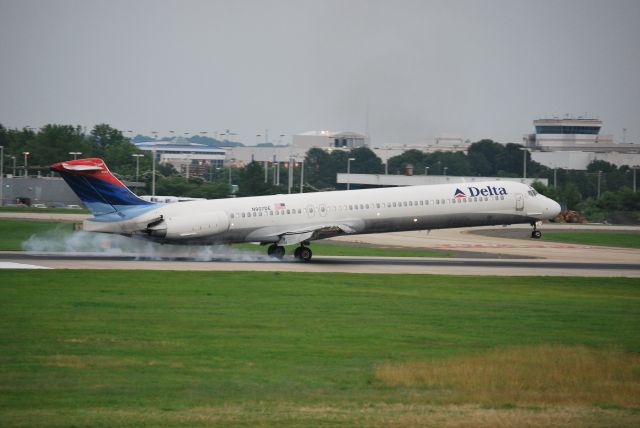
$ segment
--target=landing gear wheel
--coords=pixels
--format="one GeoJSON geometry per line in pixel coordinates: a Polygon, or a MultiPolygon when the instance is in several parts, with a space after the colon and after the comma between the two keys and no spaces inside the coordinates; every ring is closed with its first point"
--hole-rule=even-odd
{"type": "Polygon", "coordinates": [[[275,244],[273,244],[269,246],[267,252],[268,256],[272,257],[273,256],[274,256],[275,251],[277,247],[277,245],[275,244]]]}
{"type": "Polygon", "coordinates": [[[533,226],[533,230],[531,233],[531,238],[536,239],[540,239],[542,235],[541,231],[537,230],[537,226],[536,222],[532,222],[531,225],[533,226]]]}
{"type": "Polygon", "coordinates": [[[311,260],[312,256],[312,252],[310,248],[306,247],[300,247],[300,257],[299,257],[302,261],[307,262],[311,260]]]}
{"type": "Polygon", "coordinates": [[[272,256],[280,260],[282,260],[285,254],[285,248],[282,246],[275,246],[272,256]]]}
{"type": "Polygon", "coordinates": [[[301,254],[300,256],[303,247],[297,247],[294,251],[294,257],[297,259],[301,259],[301,254]]]}

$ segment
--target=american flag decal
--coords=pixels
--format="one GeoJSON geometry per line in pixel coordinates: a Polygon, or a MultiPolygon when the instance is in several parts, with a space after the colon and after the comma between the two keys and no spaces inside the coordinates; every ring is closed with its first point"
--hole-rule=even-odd
{"type": "Polygon", "coordinates": [[[285,209],[285,204],[283,203],[278,203],[274,204],[274,209],[278,210],[283,209],[285,209]]]}

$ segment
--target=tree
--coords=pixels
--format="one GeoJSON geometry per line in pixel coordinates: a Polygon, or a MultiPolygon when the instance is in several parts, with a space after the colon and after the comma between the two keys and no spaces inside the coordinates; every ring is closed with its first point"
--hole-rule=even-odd
{"type": "Polygon", "coordinates": [[[240,172],[238,182],[238,188],[237,196],[252,196],[273,194],[273,189],[269,184],[264,182],[264,170],[261,164],[255,161],[253,161],[244,167],[240,172]]]}

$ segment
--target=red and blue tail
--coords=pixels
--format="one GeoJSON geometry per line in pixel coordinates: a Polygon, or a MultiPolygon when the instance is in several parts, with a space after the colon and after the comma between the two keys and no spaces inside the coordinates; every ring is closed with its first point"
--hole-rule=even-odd
{"type": "Polygon", "coordinates": [[[117,213],[122,217],[134,216],[153,207],[155,204],[142,200],[128,189],[120,180],[113,176],[102,159],[96,158],[88,158],[56,163],[49,168],[59,173],[66,182],[95,216],[113,213],[117,213]]]}

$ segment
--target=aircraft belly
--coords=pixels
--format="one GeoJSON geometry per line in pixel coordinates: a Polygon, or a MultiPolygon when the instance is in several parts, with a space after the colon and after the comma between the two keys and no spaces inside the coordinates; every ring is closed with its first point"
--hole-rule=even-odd
{"type": "Polygon", "coordinates": [[[533,217],[508,213],[471,213],[453,214],[450,213],[446,214],[434,214],[423,216],[400,217],[377,219],[370,219],[365,221],[365,227],[363,233],[378,233],[399,231],[422,230],[462,227],[469,227],[487,225],[496,225],[526,223],[537,220],[533,217]]]}

